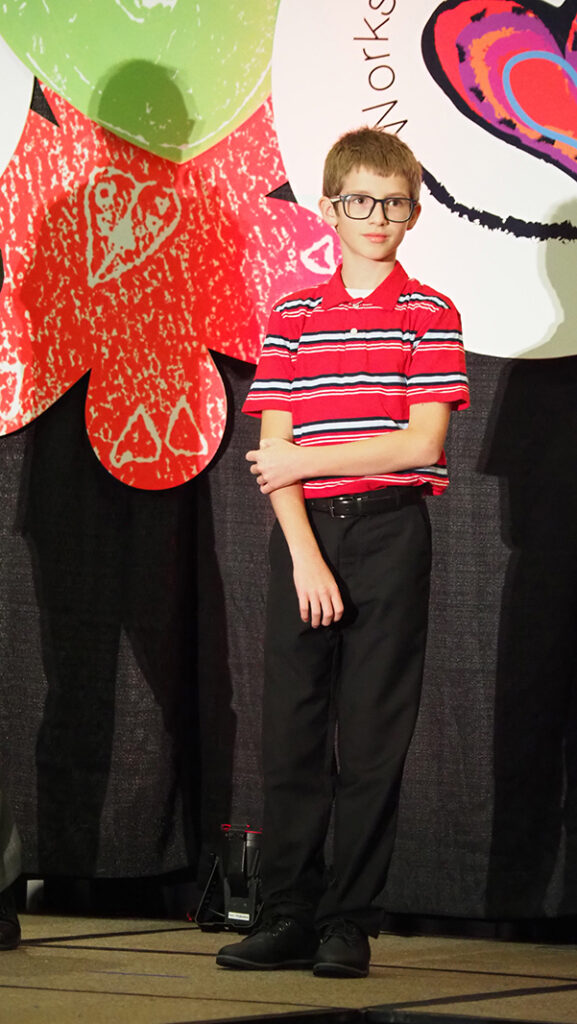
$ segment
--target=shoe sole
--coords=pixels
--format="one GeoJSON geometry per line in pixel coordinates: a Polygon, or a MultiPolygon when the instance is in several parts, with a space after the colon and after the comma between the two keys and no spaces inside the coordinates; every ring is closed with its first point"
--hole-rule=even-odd
{"type": "Polygon", "coordinates": [[[216,960],[217,965],[219,966],[237,969],[254,970],[268,970],[287,969],[310,968],[313,964],[313,959],[283,961],[275,963],[262,963],[253,961],[230,955],[217,955],[216,960]]]}
{"type": "Polygon", "coordinates": [[[333,963],[315,963],[313,966],[313,974],[318,977],[345,978],[356,978],[368,976],[369,968],[356,968],[349,965],[333,963]]]}

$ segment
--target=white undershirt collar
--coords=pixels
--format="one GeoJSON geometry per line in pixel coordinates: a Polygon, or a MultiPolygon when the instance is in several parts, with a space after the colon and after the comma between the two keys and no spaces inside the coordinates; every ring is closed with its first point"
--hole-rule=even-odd
{"type": "Polygon", "coordinates": [[[360,288],[348,288],[347,286],[346,290],[351,297],[356,299],[359,298],[364,298],[370,295],[374,289],[360,288]]]}

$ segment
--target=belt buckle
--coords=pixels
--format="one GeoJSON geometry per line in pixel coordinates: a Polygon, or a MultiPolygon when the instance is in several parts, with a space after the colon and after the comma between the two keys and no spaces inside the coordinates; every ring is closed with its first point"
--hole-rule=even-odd
{"type": "Polygon", "coordinates": [[[357,509],[357,514],[361,514],[361,503],[356,495],[340,495],[329,498],[330,504],[329,509],[331,518],[348,518],[351,514],[351,505],[355,505],[357,509]],[[340,508],[344,511],[339,511],[340,508]]]}

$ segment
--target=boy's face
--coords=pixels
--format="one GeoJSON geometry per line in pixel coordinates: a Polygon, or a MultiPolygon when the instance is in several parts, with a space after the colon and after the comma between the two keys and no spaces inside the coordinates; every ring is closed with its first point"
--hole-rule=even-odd
{"type": "MultiPolygon", "coordinates": [[[[416,206],[409,221],[401,223],[388,221],[385,216],[382,205],[377,203],[368,219],[356,220],[346,216],[341,202],[333,205],[328,197],[323,197],[319,204],[324,220],[338,231],[344,263],[359,265],[364,262],[395,263],[397,250],[407,231],[414,227],[420,212],[420,205],[416,206]]],[[[412,198],[405,176],[396,174],[384,176],[366,168],[362,167],[351,172],[344,178],[340,195],[352,194],[367,195],[377,199],[396,197],[412,198]]]]}

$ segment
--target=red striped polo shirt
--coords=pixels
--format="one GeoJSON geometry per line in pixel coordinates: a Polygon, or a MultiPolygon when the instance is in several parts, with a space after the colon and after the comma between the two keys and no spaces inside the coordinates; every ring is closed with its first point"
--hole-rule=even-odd
{"type": "MultiPolygon", "coordinates": [[[[263,410],[288,410],[292,416],[294,442],[300,445],[327,445],[356,441],[407,427],[412,403],[447,402],[455,411],[469,406],[469,394],[459,313],[449,298],[408,276],[398,261],[389,276],[367,298],[352,298],[343,286],[340,267],[329,281],[284,297],[273,307],[256,374],[242,410],[250,415],[260,415],[263,410]]],[[[372,476],[312,479],[303,482],[305,498],[360,492],[393,485],[424,485],[430,493],[441,493],[449,483],[444,451],[435,465],[372,476]]]]}

